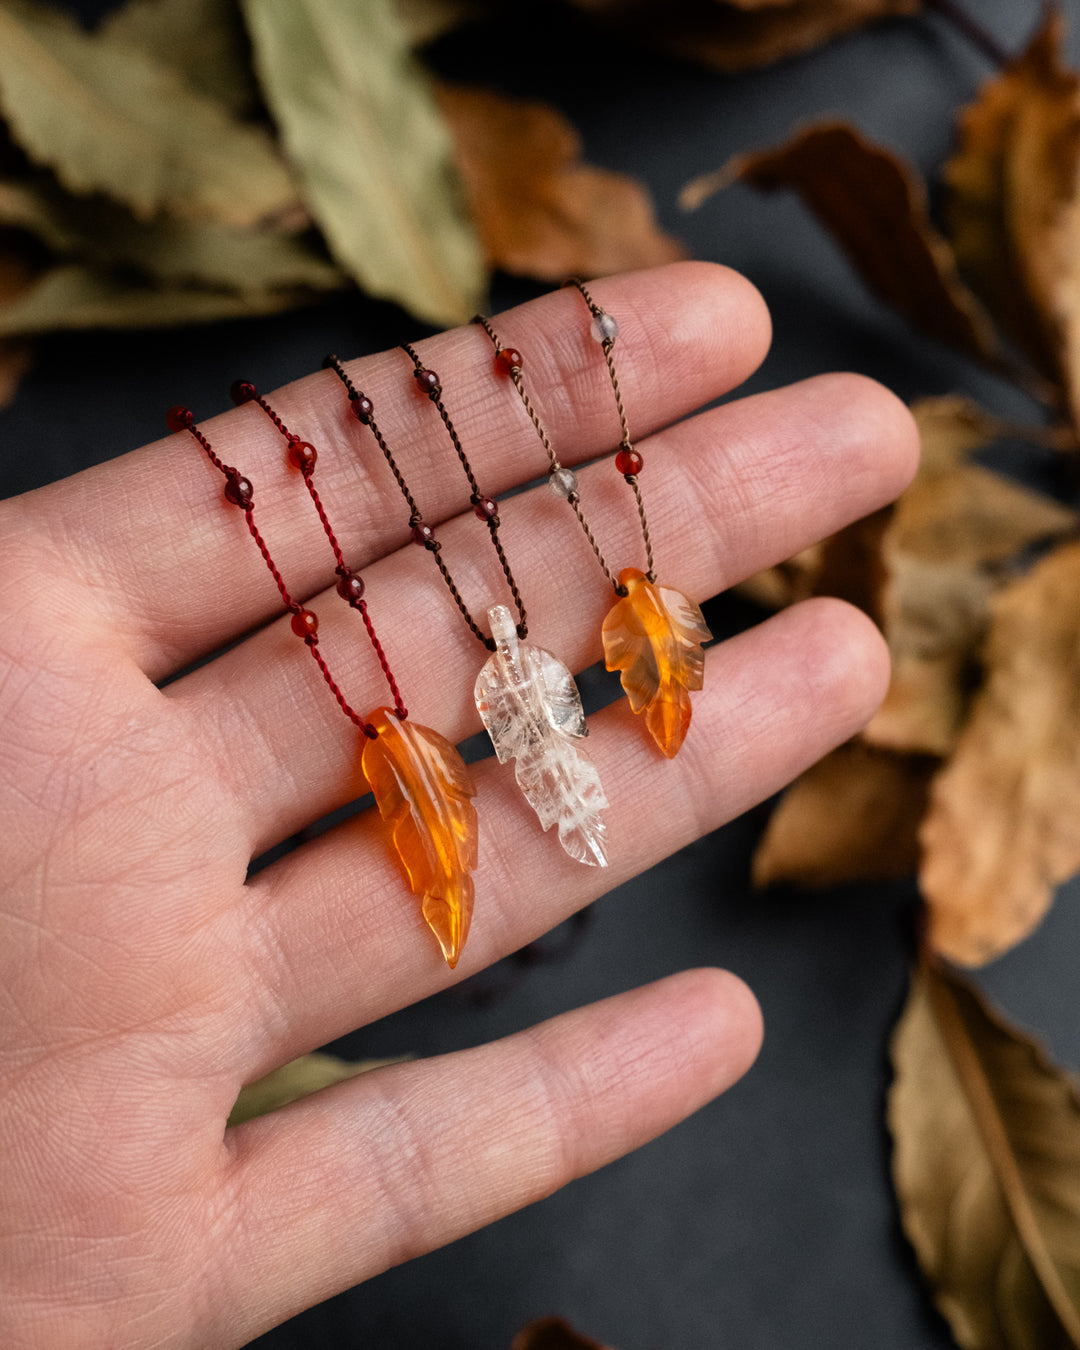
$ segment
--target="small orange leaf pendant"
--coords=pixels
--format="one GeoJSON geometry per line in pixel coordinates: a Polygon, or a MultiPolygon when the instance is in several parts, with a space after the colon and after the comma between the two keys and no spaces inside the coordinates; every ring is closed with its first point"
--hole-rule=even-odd
{"type": "Polygon", "coordinates": [[[704,654],[701,644],[712,637],[698,606],[678,591],[654,585],[638,568],[625,568],[619,574],[619,584],[629,592],[614,605],[605,618],[602,633],[607,670],[621,670],[621,683],[635,713],[645,712],[647,728],[661,751],[671,759],[679,752],[691,720],[689,691],[703,688],[704,654]]]}
{"type": "Polygon", "coordinates": [[[455,967],[467,937],[473,907],[474,887],[470,873],[477,863],[477,815],[470,799],[476,794],[470,774],[455,747],[435,731],[397,717],[392,709],[382,706],[367,718],[379,735],[365,743],[361,765],[383,818],[391,822],[394,847],[406,870],[413,893],[422,896],[422,914],[438,940],[448,966],[455,967]]]}

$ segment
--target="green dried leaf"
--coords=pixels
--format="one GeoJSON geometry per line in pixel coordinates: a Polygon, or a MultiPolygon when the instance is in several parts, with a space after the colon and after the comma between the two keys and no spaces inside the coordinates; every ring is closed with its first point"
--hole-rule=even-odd
{"type": "Polygon", "coordinates": [[[0,308],[0,337],[44,333],[57,330],[80,330],[102,328],[148,328],[242,318],[282,311],[317,298],[316,293],[281,290],[233,292],[191,288],[156,288],[121,275],[102,272],[76,263],[49,269],[23,296],[0,308]]]}
{"type": "Polygon", "coordinates": [[[914,973],[908,1002],[892,1040],[895,1080],[889,1095],[888,1120],[894,1143],[893,1174],[905,1230],[940,1308],[963,1350],[1059,1350],[1080,1346],[1080,1097],[1070,1077],[1047,1059],[1041,1048],[991,1009],[976,989],[943,969],[926,965],[914,973]]]}
{"type": "Polygon", "coordinates": [[[104,198],[72,199],[48,183],[0,183],[0,225],[28,231],[58,257],[133,270],[144,277],[171,283],[194,283],[235,292],[301,287],[317,290],[339,289],[349,284],[343,273],[328,261],[315,238],[270,231],[239,230],[211,223],[203,224],[164,217],[152,222],[137,221],[128,211],[104,198]]]}
{"type": "Polygon", "coordinates": [[[128,205],[137,216],[148,219],[162,212],[246,228],[293,209],[296,195],[288,174],[266,132],[236,121],[221,104],[197,92],[176,73],[152,60],[137,48],[84,32],[64,14],[17,0],[0,0],[0,108],[12,135],[32,159],[52,169],[66,189],[79,194],[101,192],[128,205]]]}
{"type": "Polygon", "coordinates": [[[243,1088],[228,1120],[228,1125],[233,1126],[253,1118],[275,1111],[288,1104],[338,1082],[361,1075],[374,1069],[402,1062],[402,1057],[348,1062],[323,1053],[314,1053],[298,1058],[243,1088]]]}
{"type": "Polygon", "coordinates": [[[435,108],[428,79],[413,57],[390,0],[371,0],[360,6],[352,0],[243,0],[264,95],[280,127],[285,147],[304,183],[307,202],[338,262],[368,293],[400,303],[425,320],[442,325],[465,321],[482,303],[485,278],[480,250],[453,166],[451,139],[435,108]]]}
{"type": "Polygon", "coordinates": [[[108,41],[136,47],[150,58],[179,72],[194,89],[218,100],[234,112],[243,113],[254,107],[259,96],[250,63],[250,47],[236,0],[131,0],[105,17],[97,34],[108,41]]]}

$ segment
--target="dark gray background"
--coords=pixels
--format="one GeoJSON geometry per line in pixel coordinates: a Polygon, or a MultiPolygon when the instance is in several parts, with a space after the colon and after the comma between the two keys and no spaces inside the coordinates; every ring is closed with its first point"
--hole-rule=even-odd
{"type": "MultiPolygon", "coordinates": [[[[903,1000],[915,902],[912,884],[853,888],[822,896],[749,890],[748,866],[765,808],[708,837],[594,905],[590,921],[561,929],[562,958],[543,964],[504,963],[487,977],[356,1033],[336,1047],[348,1055],[431,1054],[477,1043],[693,964],[725,964],[750,982],[763,1006],[767,1030],[763,1055],[743,1083],[664,1138],[543,1203],[310,1311],[257,1342],[268,1350],[316,1346],[396,1350],[503,1350],[525,1320],[555,1311],[620,1350],[808,1350],[856,1347],[896,1350],[953,1344],[925,1294],[898,1226],[882,1123],[888,1034],[903,1000]]],[[[771,305],[777,334],[771,354],[749,388],[773,387],[819,371],[845,367],[874,375],[906,398],[965,388],[1001,412],[1031,416],[1019,397],[962,359],[919,338],[864,292],[835,248],[794,199],[735,188],[688,217],[674,206],[681,183],[737,152],[780,141],[797,121],[841,113],[933,173],[949,149],[953,114],[989,72],[987,61],[936,18],[890,22],[773,69],[737,77],[716,76],[602,39],[556,7],[518,3],[499,21],[444,41],[436,58],[448,73],[546,99],[565,109],[583,133],[589,159],[645,178],[664,221],[697,256],[723,261],[749,274],[771,305]]],[[[14,405],[0,414],[0,496],[16,493],[159,437],[164,409],[179,399],[209,414],[223,406],[228,379],[244,373],[268,389],[313,369],[328,348],[356,356],[420,334],[416,323],[391,307],[353,298],[295,315],[160,335],[87,335],[50,339],[14,405]]],[[[1074,954],[1080,945],[1079,888],[1073,884],[1036,936],[984,973],[984,982],[1019,1021],[1042,1030],[1058,1059],[1080,1068],[1080,1017],[1074,954]]],[[[1016,51],[1037,18],[1035,5],[1008,0],[968,0],[1005,46],[1016,51]]],[[[731,598],[720,598],[708,613],[721,636],[761,617],[731,598]]],[[[526,284],[499,278],[492,300],[496,310],[534,293],[526,284]]],[[[89,18],[111,6],[100,0],[80,7],[89,18]]],[[[1080,0],[1068,0],[1066,14],[1080,20],[1080,0]]]]}

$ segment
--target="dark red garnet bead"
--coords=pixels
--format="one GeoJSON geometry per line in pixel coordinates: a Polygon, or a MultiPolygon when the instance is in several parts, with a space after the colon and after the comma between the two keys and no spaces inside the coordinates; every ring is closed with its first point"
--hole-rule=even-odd
{"type": "Polygon", "coordinates": [[[299,638],[314,638],[317,633],[319,622],[317,615],[312,611],[301,607],[293,613],[291,624],[292,630],[299,638]]]}
{"type": "Polygon", "coordinates": [[[364,595],[365,584],[360,574],[352,571],[345,571],[339,577],[336,587],[337,593],[352,605],[358,604],[364,595]]]}
{"type": "Polygon", "coordinates": [[[640,472],[643,465],[643,458],[635,449],[623,448],[617,455],[615,461],[616,467],[619,473],[625,476],[635,476],[640,472]]]}
{"type": "Polygon", "coordinates": [[[194,416],[190,409],[177,405],[168,410],[166,417],[166,423],[169,431],[176,432],[191,428],[194,424],[194,416]]]}
{"type": "Polygon", "coordinates": [[[253,485],[249,480],[235,473],[228,476],[224,492],[225,497],[229,502],[246,510],[251,507],[253,500],[253,485]]]}
{"type": "Polygon", "coordinates": [[[497,519],[498,509],[497,503],[491,499],[486,497],[482,497],[473,504],[473,509],[476,516],[483,521],[487,521],[497,519]]]}
{"type": "Polygon", "coordinates": [[[431,369],[418,369],[413,372],[414,378],[422,392],[433,398],[441,392],[441,385],[438,375],[431,369]]]}
{"type": "Polygon", "coordinates": [[[251,401],[257,397],[257,390],[252,382],[240,379],[233,382],[230,388],[230,395],[234,403],[239,406],[251,401]]]}
{"type": "Polygon", "coordinates": [[[364,394],[357,394],[351,401],[352,410],[355,417],[363,424],[370,424],[374,411],[373,401],[364,394]]]}
{"type": "Polygon", "coordinates": [[[434,540],[434,531],[431,526],[422,521],[413,526],[411,533],[411,538],[413,542],[419,545],[426,545],[434,540]]]}
{"type": "Polygon", "coordinates": [[[502,373],[509,374],[521,369],[523,362],[520,352],[512,348],[501,348],[497,353],[495,359],[496,368],[502,373]]]}
{"type": "Polygon", "coordinates": [[[314,467],[317,460],[317,452],[314,446],[301,440],[295,440],[290,442],[287,453],[291,464],[305,474],[309,473],[314,467]]]}

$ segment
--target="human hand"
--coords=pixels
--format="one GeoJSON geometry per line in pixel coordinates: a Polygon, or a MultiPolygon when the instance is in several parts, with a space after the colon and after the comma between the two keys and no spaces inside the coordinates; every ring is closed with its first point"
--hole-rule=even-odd
{"type": "MultiPolygon", "coordinates": [[[[304,1052],[467,976],[542,933],[599,895],[768,795],[862,725],[885,690],[887,657],[872,625],[838,601],[812,600],[712,649],[688,740],[676,761],[662,759],[622,700],[590,719],[589,751],[610,798],[607,872],[569,861],[492,759],[475,767],[482,838],[473,929],[457,971],[448,973],[372,812],[326,833],[244,882],[250,859],[360,793],[357,739],[282,617],[279,596],[217,474],[185,433],[0,506],[0,876],[0,1157],[0,1342],[11,1349],[235,1347],[313,1302],[514,1210],[654,1137],[733,1083],[754,1059],[761,1033],[756,1003],[735,977],[712,970],[684,973],[473,1051],[383,1069],[231,1130],[224,1125],[241,1085],[304,1052]],[[237,646],[160,689],[155,684],[250,631],[237,646]]],[[[894,497],[914,469],[916,437],[906,410],[882,388],[855,376],[828,376],[674,421],[741,382],[764,356],[770,328],[760,297],[737,275],[705,263],[597,282],[596,297],[620,319],[619,376],[645,465],[644,482],[664,580],[699,599],[789,555],[894,497]]],[[[482,657],[421,550],[411,547],[397,489],[369,444],[362,452],[336,377],[325,371],[272,395],[284,420],[320,448],[319,488],[351,564],[364,570],[372,613],[417,718],[455,740],[478,728],[471,690],[482,657]]],[[[255,482],[258,522],[293,593],[319,611],[321,649],[358,710],[386,701],[380,673],[346,606],[318,594],[333,583],[332,560],[299,481],[284,470],[281,440],[255,407],[200,423],[221,454],[255,482]]],[[[607,591],[570,512],[540,487],[505,508],[501,533],[525,593],[535,638],[577,670],[597,658],[607,591]]],[[[617,423],[577,295],[561,291],[501,316],[499,335],[526,355],[528,382],[566,464],[612,449],[617,423]]],[[[467,596],[486,596],[492,559],[476,550],[465,482],[398,351],[350,364],[403,456],[467,596]]],[[[545,468],[515,395],[494,376],[484,333],[466,328],[423,343],[485,491],[502,492],[545,468]]],[[[638,543],[619,476],[602,463],[580,471],[589,520],[615,559],[638,543]]]]}

